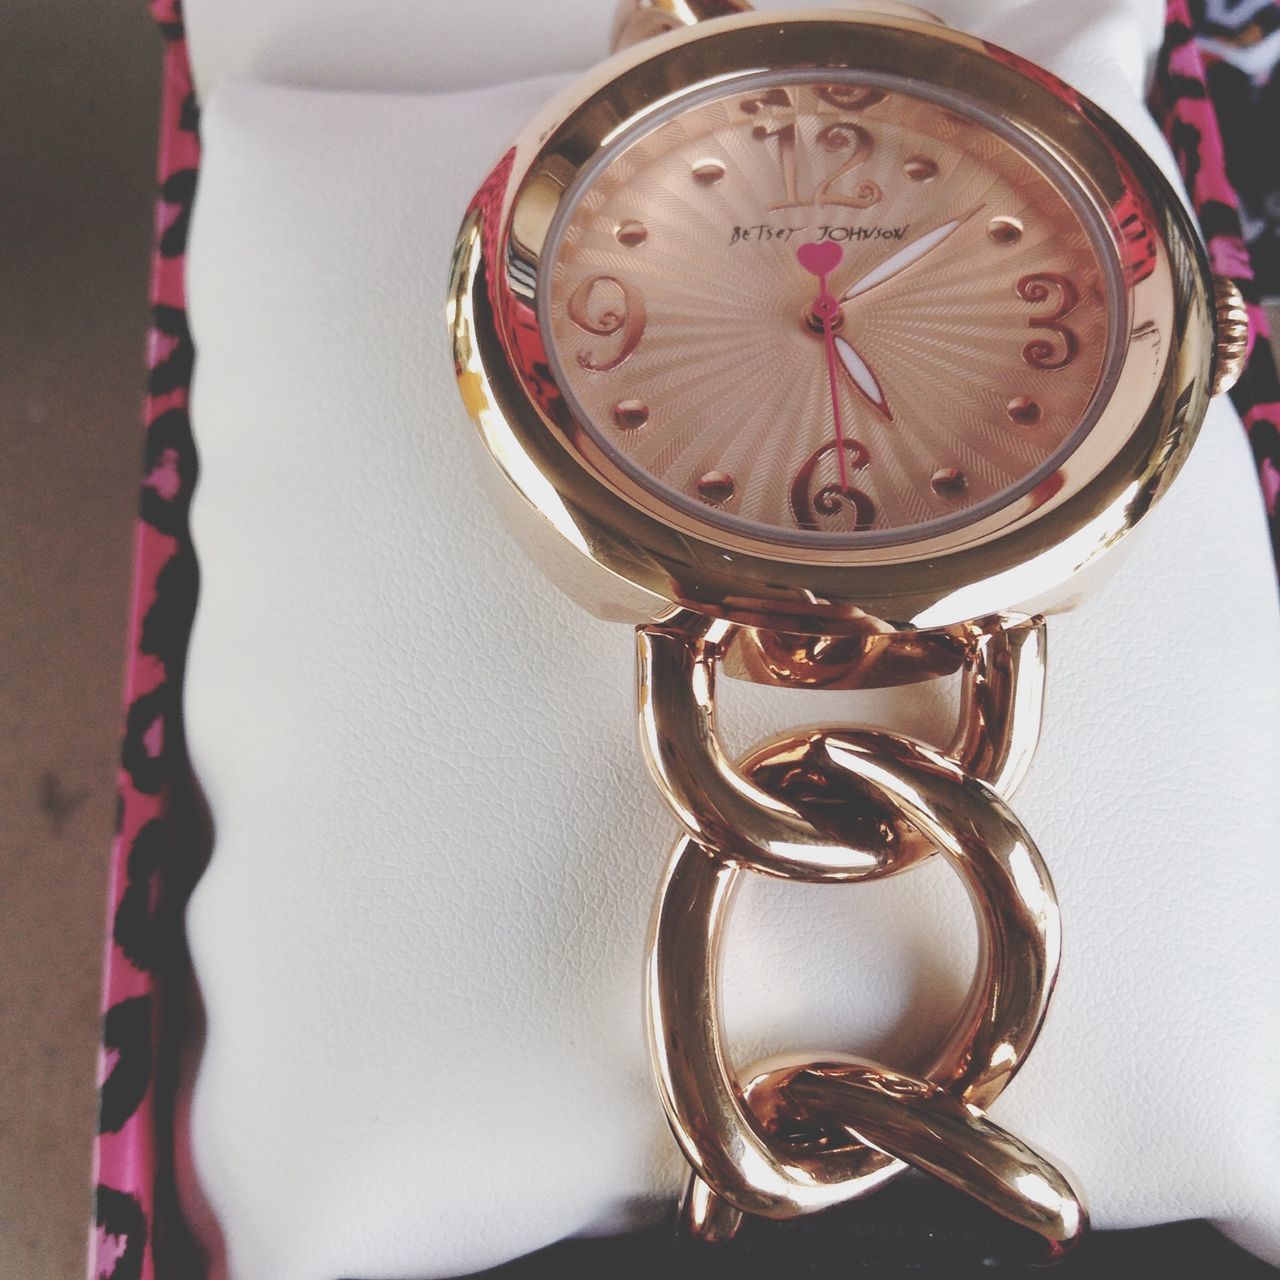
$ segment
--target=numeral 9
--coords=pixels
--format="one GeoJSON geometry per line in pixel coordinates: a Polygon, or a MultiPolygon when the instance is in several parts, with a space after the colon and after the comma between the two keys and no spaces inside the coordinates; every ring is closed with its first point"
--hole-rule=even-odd
{"type": "Polygon", "coordinates": [[[567,304],[567,312],[573,323],[585,333],[604,338],[621,335],[621,345],[610,359],[599,360],[588,350],[579,351],[577,357],[579,365],[586,370],[604,372],[618,368],[633,354],[644,334],[647,318],[643,299],[639,292],[616,277],[598,274],[585,280],[574,290],[567,304]]]}

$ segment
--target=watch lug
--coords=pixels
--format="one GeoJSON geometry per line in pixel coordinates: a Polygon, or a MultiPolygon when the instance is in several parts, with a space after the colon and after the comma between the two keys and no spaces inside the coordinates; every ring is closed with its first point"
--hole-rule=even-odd
{"type": "Polygon", "coordinates": [[[1211,393],[1215,395],[1232,390],[1239,379],[1246,364],[1249,344],[1250,324],[1248,311],[1239,287],[1230,277],[1214,276],[1215,313],[1215,342],[1211,393]]]}
{"type": "MultiPolygon", "coordinates": [[[[620,0],[615,17],[612,40],[612,51],[617,52],[651,37],[679,29],[691,27],[709,19],[754,11],[755,7],[749,0],[620,0]]],[[[908,18],[945,26],[944,20],[931,12],[916,5],[895,0],[856,0],[848,6],[856,11],[892,17],[908,18]]]]}
{"type": "Polygon", "coordinates": [[[754,6],[747,0],[620,0],[614,24],[612,48],[616,52],[648,38],[714,18],[753,11],[754,6]]]}

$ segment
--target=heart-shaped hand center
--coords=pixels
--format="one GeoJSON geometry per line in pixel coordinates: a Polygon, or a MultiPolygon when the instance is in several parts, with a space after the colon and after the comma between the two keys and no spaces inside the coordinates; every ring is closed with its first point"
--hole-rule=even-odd
{"type": "Polygon", "coordinates": [[[807,271],[821,280],[827,277],[843,262],[844,252],[842,246],[832,241],[802,243],[797,250],[797,258],[801,266],[807,271]]]}

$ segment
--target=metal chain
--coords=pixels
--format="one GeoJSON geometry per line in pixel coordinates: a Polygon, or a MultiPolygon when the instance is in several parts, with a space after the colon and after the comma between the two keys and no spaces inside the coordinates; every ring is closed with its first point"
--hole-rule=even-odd
{"type": "MultiPolygon", "coordinates": [[[[1006,803],[1024,777],[1038,740],[1044,691],[1045,635],[1041,619],[973,624],[941,637],[956,647],[963,682],[959,723],[945,752],[879,728],[832,727],[782,735],[760,746],[736,767],[722,750],[715,719],[716,669],[741,637],[741,629],[684,610],[637,633],[641,739],[652,774],[685,832],[675,846],[660,892],[648,956],[646,998],[652,1065],[669,1122],[692,1170],[684,1207],[687,1224],[703,1240],[731,1238],[745,1213],[787,1219],[859,1198],[914,1165],[1043,1236],[1052,1257],[1069,1250],[1088,1227],[1082,1199],[1054,1164],[984,1114],[1024,1061],[1040,1029],[1058,968],[1061,925],[1052,881],[1032,839],[1006,803]],[[732,900],[746,871],[805,883],[864,881],[901,873],[939,851],[966,882],[980,926],[977,971],[968,997],[931,1068],[918,1078],[842,1054],[774,1059],[735,1072],[723,1042],[719,1001],[721,939],[732,900]]],[[[873,661],[862,674],[864,685],[876,684],[873,661]]]]}

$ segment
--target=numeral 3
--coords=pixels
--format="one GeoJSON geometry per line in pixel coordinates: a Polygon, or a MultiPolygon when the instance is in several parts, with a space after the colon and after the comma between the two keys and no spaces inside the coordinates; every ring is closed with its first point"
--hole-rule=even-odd
{"type": "Polygon", "coordinates": [[[1079,354],[1080,345],[1078,336],[1074,330],[1062,322],[1075,310],[1079,300],[1077,289],[1067,277],[1056,273],[1040,273],[1023,277],[1016,284],[1017,295],[1025,301],[1037,304],[1046,303],[1056,296],[1058,306],[1050,314],[1030,317],[1028,321],[1029,327],[1051,331],[1057,340],[1038,338],[1026,344],[1022,352],[1024,361],[1032,367],[1045,370],[1059,370],[1071,364],[1079,354]]]}

